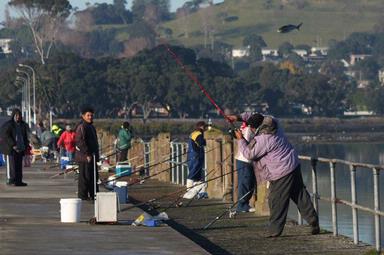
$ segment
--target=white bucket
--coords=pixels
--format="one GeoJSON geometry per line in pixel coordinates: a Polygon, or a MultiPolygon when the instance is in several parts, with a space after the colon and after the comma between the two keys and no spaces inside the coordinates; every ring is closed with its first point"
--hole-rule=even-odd
{"type": "Polygon", "coordinates": [[[117,181],[115,184],[114,190],[117,194],[120,204],[126,204],[127,202],[128,196],[127,187],[128,183],[125,181],[117,181]]]}
{"type": "Polygon", "coordinates": [[[80,222],[81,206],[81,199],[77,198],[72,198],[70,199],[62,199],[60,200],[61,210],[61,222],[70,223],[75,223],[80,222]]]}

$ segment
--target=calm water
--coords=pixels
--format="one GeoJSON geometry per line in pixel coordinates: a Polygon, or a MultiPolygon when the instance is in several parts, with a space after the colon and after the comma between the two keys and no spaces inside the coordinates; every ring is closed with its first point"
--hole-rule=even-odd
{"type": "MultiPolygon", "coordinates": [[[[304,155],[316,157],[335,158],[356,162],[378,164],[384,165],[384,144],[370,144],[360,143],[358,144],[326,144],[304,145],[296,145],[300,155],[304,155]]],[[[370,169],[357,168],[356,179],[357,203],[369,207],[373,209],[373,175],[370,169]]],[[[351,201],[350,176],[349,168],[341,165],[336,165],[336,196],[341,199],[351,201]]],[[[358,211],[359,235],[360,240],[367,243],[374,244],[374,217],[372,214],[358,211]]],[[[339,234],[353,237],[352,222],[352,211],[350,207],[338,204],[337,209],[339,234]]],[[[320,196],[331,197],[330,182],[329,165],[324,163],[318,163],[318,188],[320,196]]],[[[331,211],[330,203],[319,201],[319,214],[321,227],[328,230],[332,230],[331,211]]],[[[312,191],[310,164],[303,161],[302,166],[303,177],[309,191],[312,191]]],[[[291,203],[289,214],[292,219],[297,219],[297,210],[293,203],[291,203]]],[[[384,172],[380,172],[380,195],[384,188],[384,172]]],[[[381,220],[382,239],[380,244],[384,245],[384,222],[381,220]]],[[[380,198],[381,210],[383,210],[384,204],[384,194],[380,198]]]]}

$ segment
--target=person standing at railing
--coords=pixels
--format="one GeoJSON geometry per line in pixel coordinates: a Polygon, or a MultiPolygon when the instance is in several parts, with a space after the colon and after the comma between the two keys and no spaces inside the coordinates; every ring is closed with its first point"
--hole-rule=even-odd
{"type": "Polygon", "coordinates": [[[247,142],[240,131],[236,129],[235,133],[238,143],[239,149],[246,158],[254,161],[256,170],[260,172],[263,179],[270,182],[269,193],[270,224],[269,229],[269,237],[277,237],[281,235],[284,228],[289,207],[289,200],[292,199],[295,203],[304,219],[311,225],[311,234],[317,234],[320,232],[318,216],[313,205],[309,194],[304,185],[303,181],[297,152],[289,142],[282,129],[275,118],[257,113],[252,115],[248,114],[242,114],[241,119],[247,122],[254,134],[254,138],[247,142]]]}
{"type": "Polygon", "coordinates": [[[204,133],[207,129],[207,125],[204,121],[200,121],[196,123],[195,130],[191,134],[188,141],[187,161],[188,163],[189,173],[187,179],[187,191],[183,197],[187,199],[191,199],[195,197],[199,193],[206,194],[204,187],[206,186],[201,186],[203,181],[205,176],[203,167],[204,165],[205,155],[204,148],[206,145],[206,141],[204,137],[204,133]]]}
{"type": "Polygon", "coordinates": [[[117,162],[122,162],[127,160],[128,152],[131,147],[132,133],[129,122],[125,121],[121,127],[119,131],[117,140],[116,149],[117,150],[116,159],[117,162]]]}
{"type": "MultiPolygon", "coordinates": [[[[253,167],[252,161],[246,158],[238,148],[235,158],[236,158],[236,169],[238,169],[237,173],[238,179],[238,199],[243,198],[238,202],[236,212],[255,212],[255,208],[250,206],[249,203],[253,195],[254,191],[256,187],[256,178],[253,167]]],[[[234,115],[226,117],[234,121],[242,121],[242,126],[241,124],[240,130],[245,140],[249,141],[253,138],[253,134],[250,127],[246,122],[234,115]]]]}

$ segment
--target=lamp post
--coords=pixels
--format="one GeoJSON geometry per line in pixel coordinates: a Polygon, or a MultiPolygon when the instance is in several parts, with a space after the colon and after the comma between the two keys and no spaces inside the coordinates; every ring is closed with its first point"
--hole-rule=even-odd
{"type": "Polygon", "coordinates": [[[31,66],[23,64],[19,64],[20,67],[24,67],[27,68],[32,71],[32,75],[33,91],[33,122],[35,126],[37,122],[36,121],[36,77],[34,69],[31,66]]]}
{"type": "Polygon", "coordinates": [[[27,98],[26,102],[27,100],[28,118],[28,125],[31,126],[31,112],[30,95],[31,94],[30,87],[30,82],[31,78],[27,71],[26,72],[17,68],[16,71],[17,73],[21,73],[26,75],[27,77],[26,82],[27,80],[27,92],[26,90],[27,98]]]}
{"type": "Polygon", "coordinates": [[[23,83],[22,94],[22,100],[21,104],[22,108],[23,118],[25,118],[26,122],[28,122],[28,115],[26,109],[26,101],[27,83],[27,79],[23,77],[17,76],[16,78],[16,82],[21,82],[23,83]]]}

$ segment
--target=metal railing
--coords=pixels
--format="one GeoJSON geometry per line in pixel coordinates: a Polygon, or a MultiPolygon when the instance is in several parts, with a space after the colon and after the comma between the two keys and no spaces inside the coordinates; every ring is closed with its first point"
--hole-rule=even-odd
{"type": "Polygon", "coordinates": [[[181,142],[171,142],[170,145],[171,150],[170,163],[171,164],[170,179],[171,183],[185,185],[188,174],[188,166],[185,162],[187,157],[186,153],[187,149],[187,143],[181,142]]]}
{"type": "MultiPolygon", "coordinates": [[[[381,233],[380,216],[384,216],[384,212],[380,210],[380,186],[379,177],[380,171],[384,166],[352,162],[338,159],[320,158],[314,158],[306,156],[299,156],[300,159],[306,161],[310,161],[311,165],[312,183],[312,193],[313,203],[316,210],[318,213],[319,200],[325,201],[331,203],[332,219],[332,231],[334,236],[338,235],[338,229],[337,204],[342,204],[351,207],[352,213],[353,240],[356,245],[359,241],[358,210],[364,211],[374,215],[375,227],[375,246],[377,251],[381,251],[381,233]],[[373,179],[374,209],[357,204],[356,193],[356,170],[359,168],[368,169],[372,171],[373,179]],[[350,175],[351,195],[351,201],[339,199],[336,194],[336,180],[335,171],[338,164],[349,166],[350,175]],[[329,164],[331,197],[320,196],[318,191],[317,180],[317,163],[319,162],[329,164]]],[[[300,214],[299,215],[299,224],[302,220],[300,214]]]]}

